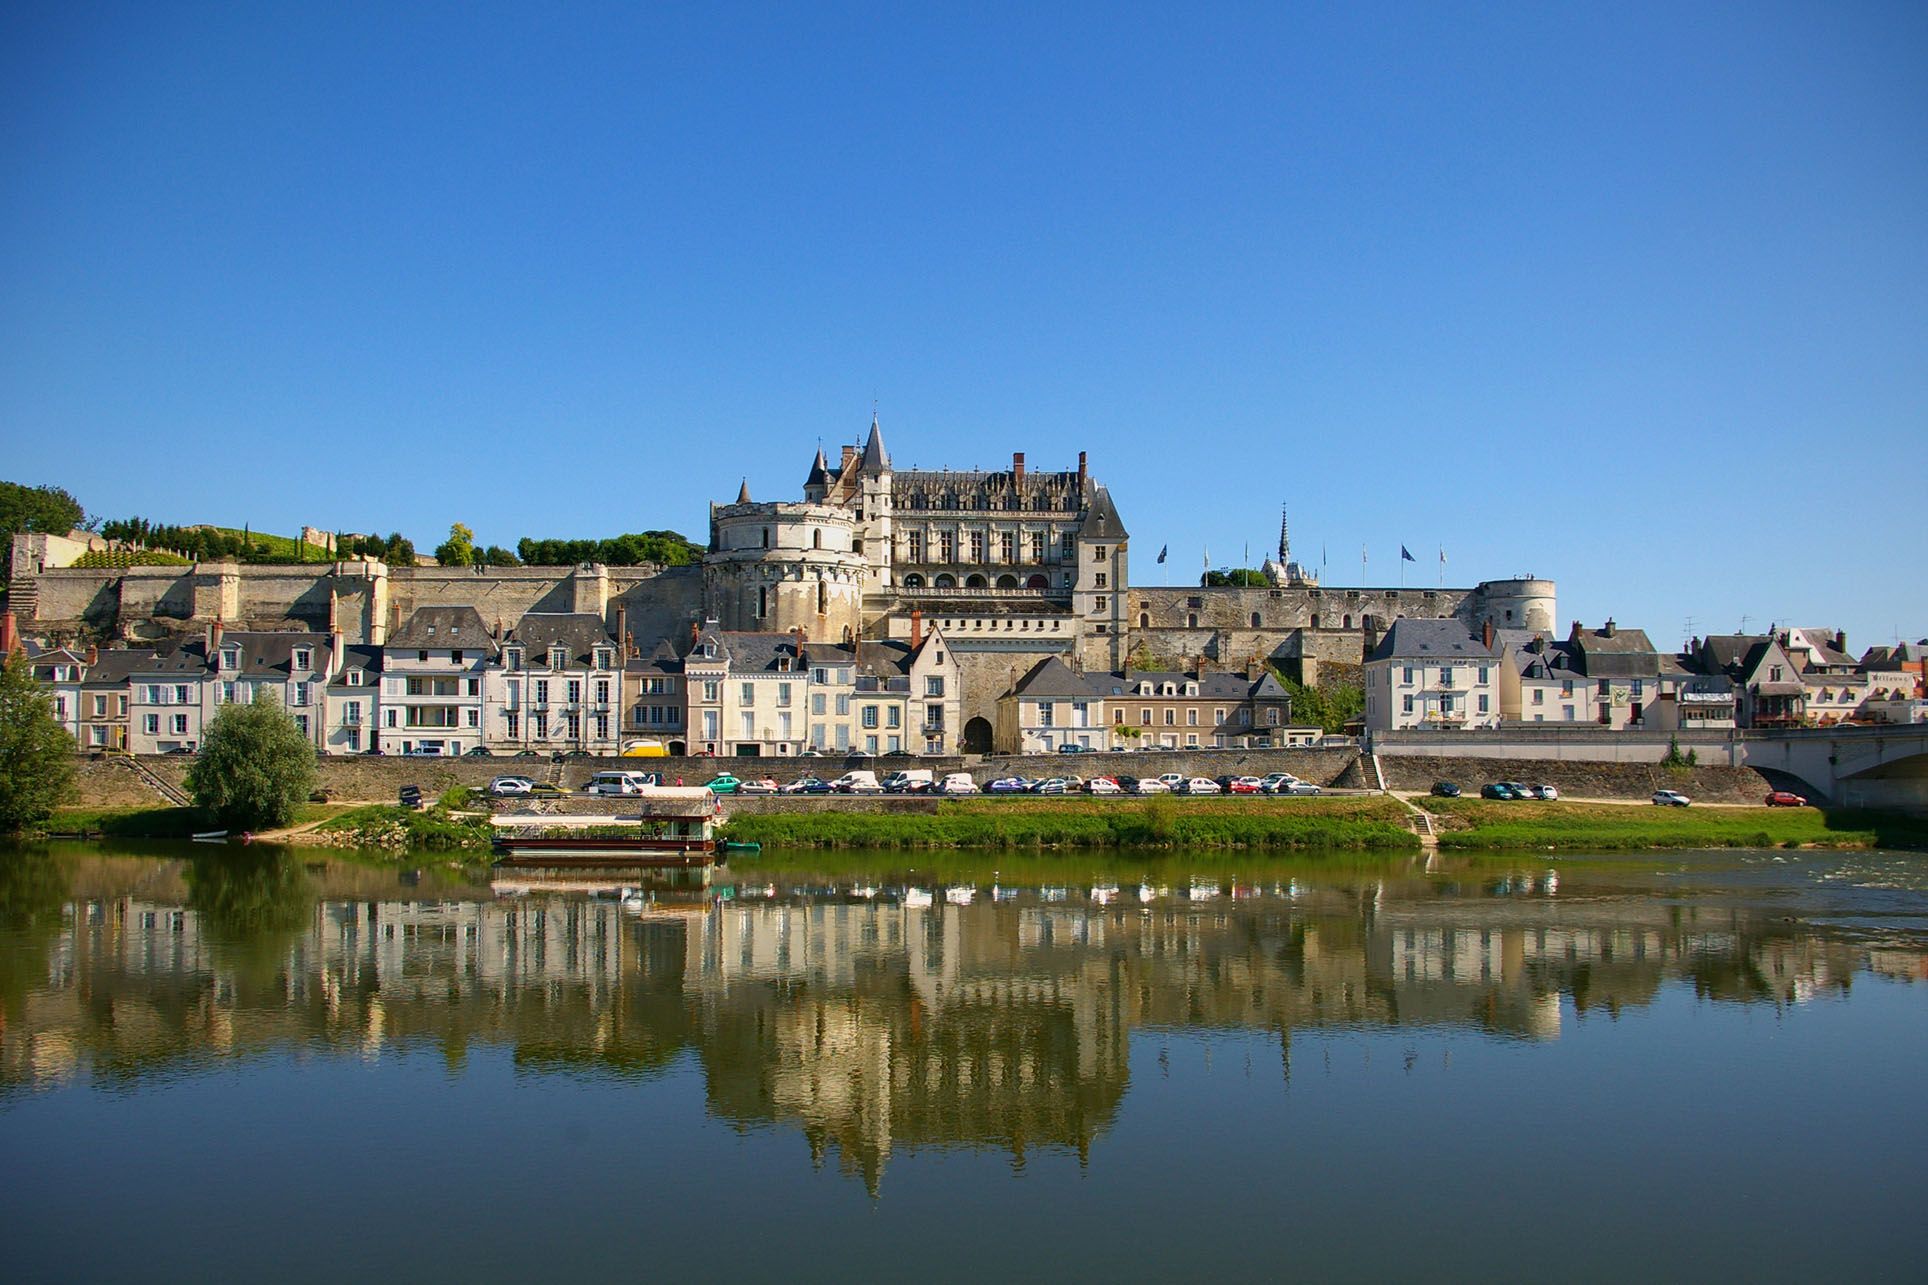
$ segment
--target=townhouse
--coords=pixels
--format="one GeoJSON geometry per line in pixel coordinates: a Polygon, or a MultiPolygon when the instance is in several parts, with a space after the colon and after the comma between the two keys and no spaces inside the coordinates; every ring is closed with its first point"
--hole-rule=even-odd
{"type": "Polygon", "coordinates": [[[218,621],[209,628],[202,654],[207,666],[199,685],[204,725],[223,704],[273,702],[288,712],[305,738],[319,750],[327,747],[325,700],[340,639],[318,632],[229,631],[218,621]]]}
{"type": "Polygon", "coordinates": [[[1500,724],[1499,661],[1487,639],[1475,636],[1463,623],[1453,620],[1402,618],[1395,621],[1365,663],[1365,724],[1369,731],[1418,729],[1451,730],[1495,728],[1500,724]]]}
{"type": "Polygon", "coordinates": [[[624,748],[641,741],[659,741],[670,754],[681,755],[688,751],[686,692],[683,659],[666,638],[648,655],[625,658],[621,692],[624,704],[624,748]]]}
{"type": "Polygon", "coordinates": [[[431,606],[417,609],[385,643],[380,681],[380,725],[377,744],[383,754],[461,755],[484,747],[482,724],[485,672],[499,660],[500,648],[473,606],[431,606]]]}
{"type": "Polygon", "coordinates": [[[590,613],[532,613],[526,613],[500,642],[500,665],[486,668],[484,682],[485,744],[493,748],[604,755],[621,750],[624,670],[617,641],[608,634],[602,616],[590,613]]]}
{"type": "Polygon", "coordinates": [[[1292,727],[1290,697],[1269,672],[1256,677],[1232,671],[1193,672],[1132,670],[1082,675],[1056,657],[1047,657],[1018,678],[998,702],[993,742],[1001,752],[1057,752],[1071,746],[1084,750],[1214,748],[1312,743],[1319,737],[1318,729],[1292,727]]]}
{"type": "MultiPolygon", "coordinates": [[[[90,647],[85,652],[62,646],[48,647],[28,641],[19,647],[27,659],[33,678],[48,690],[53,711],[58,722],[76,741],[80,742],[83,682],[88,662],[97,653],[90,647]]],[[[7,653],[0,647],[0,661],[7,653]]]]}
{"type": "Polygon", "coordinates": [[[358,754],[373,748],[377,745],[380,685],[384,647],[349,643],[334,658],[333,671],[325,689],[321,746],[326,754],[358,754]]]}
{"type": "Polygon", "coordinates": [[[1565,648],[1573,668],[1591,688],[1592,723],[1617,730],[1644,725],[1648,708],[1659,698],[1663,685],[1661,656],[1644,630],[1621,627],[1610,617],[1600,629],[1588,629],[1574,621],[1565,648]]]}

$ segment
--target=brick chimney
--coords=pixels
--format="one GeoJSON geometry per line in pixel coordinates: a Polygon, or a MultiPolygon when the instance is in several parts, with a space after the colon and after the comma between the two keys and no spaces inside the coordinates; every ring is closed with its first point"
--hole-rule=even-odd
{"type": "Polygon", "coordinates": [[[853,445],[844,445],[841,449],[840,471],[847,473],[851,468],[857,458],[858,448],[853,445]]]}
{"type": "Polygon", "coordinates": [[[218,670],[220,666],[220,654],[225,631],[223,622],[218,616],[208,628],[206,645],[208,660],[213,667],[218,670]]]}
{"type": "Polygon", "coordinates": [[[1582,622],[1575,620],[1571,625],[1570,640],[1578,640],[1583,630],[1582,622]]]}
{"type": "Polygon", "coordinates": [[[794,627],[791,631],[795,656],[794,666],[797,671],[801,672],[807,669],[807,656],[805,642],[805,631],[800,627],[794,627]]]}
{"type": "Polygon", "coordinates": [[[1847,642],[1845,631],[1841,630],[1837,630],[1834,636],[1834,648],[1839,651],[1845,654],[1847,651],[1847,642]]]}
{"type": "Polygon", "coordinates": [[[1012,459],[1012,471],[1014,482],[1022,483],[1025,471],[1025,455],[1021,452],[1014,452],[1012,459]]]}
{"type": "Polygon", "coordinates": [[[97,645],[90,643],[85,654],[85,663],[90,667],[98,663],[99,651],[97,645]]]}
{"type": "Polygon", "coordinates": [[[1491,651],[1494,642],[1495,632],[1492,622],[1489,617],[1484,623],[1482,634],[1482,643],[1487,650],[1491,651]]]}
{"type": "Polygon", "coordinates": [[[1078,457],[1078,475],[1081,483],[1088,477],[1088,463],[1087,452],[1080,451],[1078,457]]]}
{"type": "Polygon", "coordinates": [[[700,637],[701,628],[699,623],[693,620],[690,625],[689,647],[693,652],[700,637]]]}
{"type": "Polygon", "coordinates": [[[12,655],[20,646],[16,616],[12,610],[8,610],[0,615],[0,658],[12,655]]]}
{"type": "MultiPolygon", "coordinates": [[[[922,645],[923,638],[923,619],[921,609],[913,609],[910,616],[910,645],[913,652],[922,645]]],[[[1021,463],[1022,457],[1017,457],[1021,463]]]]}
{"type": "Polygon", "coordinates": [[[1609,617],[1606,621],[1602,633],[1605,638],[1613,638],[1616,633],[1616,624],[1613,618],[1609,617]]]}
{"type": "Polygon", "coordinates": [[[617,608],[617,639],[621,656],[626,659],[632,654],[633,646],[629,638],[627,627],[627,607],[625,602],[619,602],[617,608]]]}

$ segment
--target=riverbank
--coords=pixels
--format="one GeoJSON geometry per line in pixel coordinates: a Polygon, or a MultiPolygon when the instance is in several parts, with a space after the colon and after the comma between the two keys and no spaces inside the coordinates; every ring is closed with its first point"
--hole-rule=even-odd
{"type": "Polygon", "coordinates": [[[1428,798],[1417,802],[1434,816],[1441,850],[1543,849],[1600,852],[1653,848],[1723,848],[1928,849],[1928,818],[1870,811],[1756,807],[1668,808],[1654,806],[1428,798]]]}
{"type": "Polygon", "coordinates": [[[784,848],[922,848],[994,850],[1048,848],[1310,849],[1395,850],[1419,846],[1401,805],[1386,797],[1276,800],[1149,799],[1144,801],[1071,798],[941,801],[931,811],[914,814],[859,812],[762,813],[732,817],[723,831],[728,839],[784,848]]]}

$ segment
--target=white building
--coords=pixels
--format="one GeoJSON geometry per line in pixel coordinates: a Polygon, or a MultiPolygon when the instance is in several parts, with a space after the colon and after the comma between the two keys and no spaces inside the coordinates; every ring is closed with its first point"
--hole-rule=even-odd
{"type": "Polygon", "coordinates": [[[381,680],[379,747],[384,754],[460,755],[483,745],[482,719],[485,675],[501,653],[474,606],[437,606],[419,608],[386,642],[381,680]]]}
{"type": "Polygon", "coordinates": [[[623,670],[619,643],[608,634],[601,617],[592,613],[527,613],[501,641],[501,663],[487,671],[484,684],[486,744],[497,749],[613,755],[622,749],[623,670]]]}
{"type": "Polygon", "coordinates": [[[1366,725],[1369,731],[1406,730],[1451,730],[1498,727],[1500,717],[1498,658],[1485,643],[1457,620],[1402,618],[1394,622],[1365,665],[1366,725]]]}

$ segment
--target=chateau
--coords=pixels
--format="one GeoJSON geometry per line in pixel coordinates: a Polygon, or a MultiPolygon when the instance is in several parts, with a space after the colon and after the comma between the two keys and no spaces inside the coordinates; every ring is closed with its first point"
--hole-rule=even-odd
{"type": "MultiPolygon", "coordinates": [[[[1285,529],[1257,587],[1148,586],[1132,582],[1129,529],[1082,451],[1073,470],[1033,471],[1019,452],[1002,471],[895,470],[875,417],[863,441],[811,459],[798,499],[756,501],[745,482],[732,503],[711,505],[708,552],[697,567],[403,567],[366,559],[287,565],[70,567],[87,545],[41,534],[15,537],[10,605],[22,633],[70,643],[170,647],[213,626],[253,633],[304,632],[375,650],[412,635],[410,622],[429,609],[468,608],[493,653],[547,617],[600,622],[618,671],[686,656],[704,633],[790,638],[856,656],[865,644],[894,643],[912,652],[940,634],[950,655],[943,749],[989,749],[999,699],[1040,662],[1055,657],[1076,672],[1122,672],[1128,668],[1253,673],[1272,663],[1310,680],[1322,664],[1360,665],[1394,619],[1456,619],[1470,628],[1549,630],[1557,618],[1554,583],[1529,577],[1483,582],[1471,588],[1345,588],[1325,585],[1293,559],[1285,529]]],[[[611,745],[632,729],[626,723],[594,741],[611,745]]],[[[907,653],[898,660],[900,683],[912,664],[907,653]]],[[[764,736],[770,753],[792,741],[764,736]]]]}

